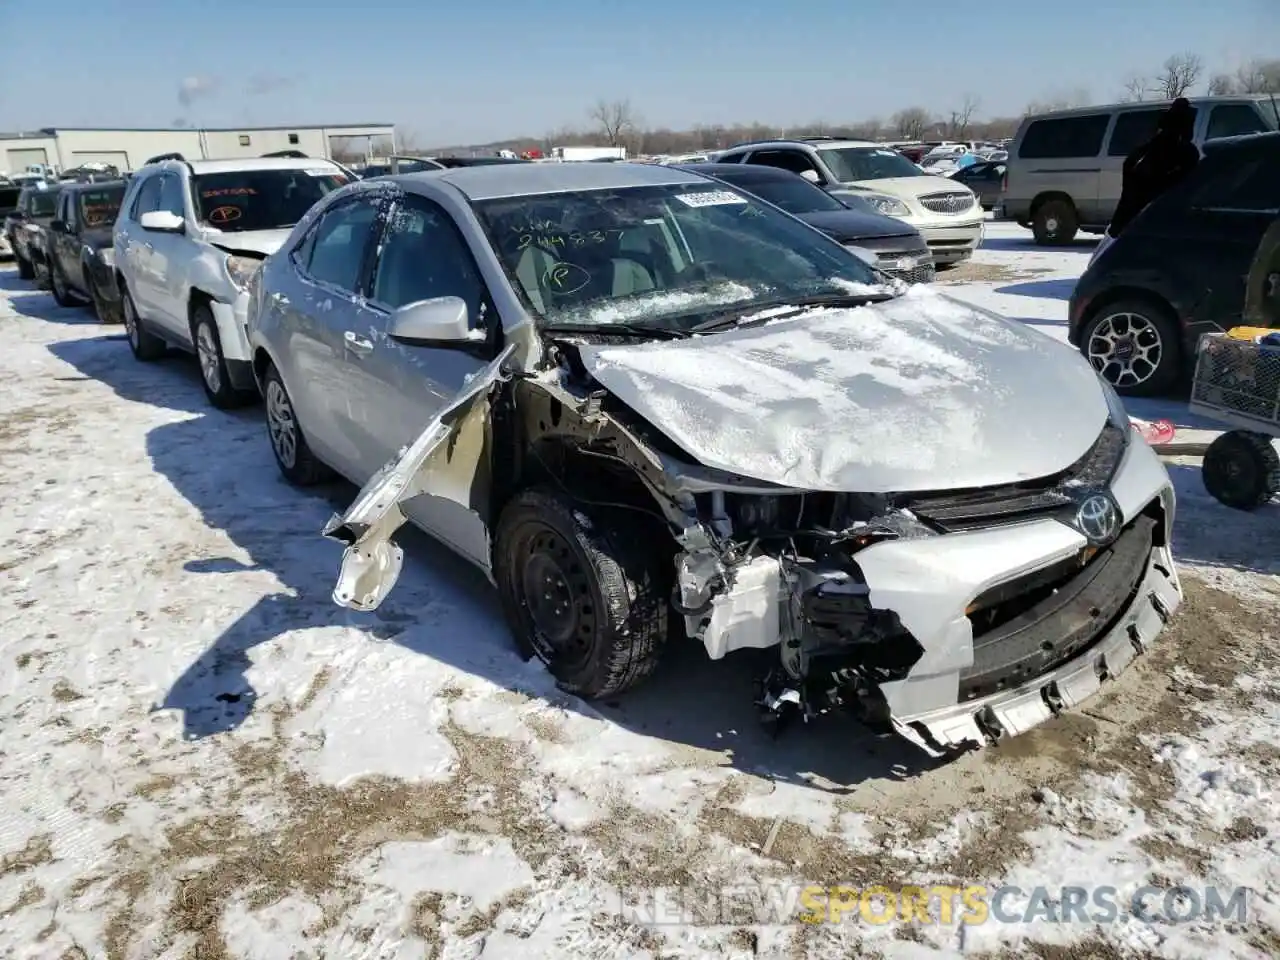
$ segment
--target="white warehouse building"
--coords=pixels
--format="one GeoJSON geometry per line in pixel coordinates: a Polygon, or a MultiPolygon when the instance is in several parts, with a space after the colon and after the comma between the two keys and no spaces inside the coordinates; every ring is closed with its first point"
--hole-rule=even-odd
{"type": "Polygon", "coordinates": [[[194,128],[110,129],[57,127],[22,133],[0,133],[0,172],[18,173],[33,165],[50,165],[60,172],[91,162],[108,163],[123,172],[137,169],[153,156],[178,152],[188,159],[220,159],[257,156],[283,150],[297,150],[314,157],[332,158],[335,151],[359,156],[396,151],[394,124],[371,123],[327,126],[286,126],[200,129],[194,128]]]}

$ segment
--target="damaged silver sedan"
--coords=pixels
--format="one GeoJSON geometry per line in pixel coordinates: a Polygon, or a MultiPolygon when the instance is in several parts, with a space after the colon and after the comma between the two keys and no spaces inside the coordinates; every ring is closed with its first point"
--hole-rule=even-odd
{"type": "Polygon", "coordinates": [[[289,481],[310,485],[335,472],[364,486],[354,504],[323,531],[346,546],[334,601],[357,610],[375,609],[393,587],[403,560],[393,535],[410,520],[489,573],[518,644],[544,661],[565,688],[587,697],[612,696],[651,675],[667,642],[700,642],[713,660],[744,649],[771,651],[756,697],[769,723],[842,709],[938,754],[1015,735],[1086,699],[1148,647],[1182,600],[1170,547],[1175,498],[1163,465],[1133,429],[1117,397],[1073,350],[1037,332],[919,287],[907,290],[819,232],[766,203],[693,173],[651,164],[549,164],[467,168],[353,184],[324,199],[256,277],[249,328],[274,454],[289,481]]]}

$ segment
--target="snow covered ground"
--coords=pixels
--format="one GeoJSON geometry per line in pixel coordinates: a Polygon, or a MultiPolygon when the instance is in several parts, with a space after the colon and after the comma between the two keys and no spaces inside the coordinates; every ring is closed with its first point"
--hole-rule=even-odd
{"type": "MultiPolygon", "coordinates": [[[[407,536],[408,564],[396,592],[377,615],[346,612],[330,602],[339,551],[317,532],[353,490],[301,494],[279,481],[258,409],[223,414],[206,406],[194,364],[180,357],[145,366],[134,361],[118,328],[96,325],[88,311],[61,309],[6,270],[0,273],[0,610],[0,953],[13,958],[326,958],[939,957],[971,955],[1269,957],[1280,950],[1280,503],[1245,517],[1222,508],[1202,493],[1196,461],[1170,463],[1181,497],[1177,546],[1188,600],[1157,646],[1088,707],[1000,747],[934,766],[907,746],[835,721],[768,740],[756,727],[747,671],[679,648],[649,684],[617,702],[590,706],[559,693],[540,669],[515,656],[487,584],[422,536],[407,536]],[[996,920],[917,923],[869,923],[854,910],[839,923],[798,924],[802,886],[1017,885],[996,920]],[[1190,894],[1144,893],[1151,917],[1132,916],[1127,897],[1142,887],[1248,892],[1246,922],[1164,917],[1166,906],[1193,915],[1190,894]],[[1110,923],[1098,906],[1054,924],[1037,889],[1116,887],[1121,909],[1110,923]],[[788,922],[765,923],[770,909],[790,912],[788,922]],[[680,888],[692,912],[675,909],[680,888]]],[[[979,259],[990,279],[953,285],[953,292],[1058,334],[1071,279],[1089,252],[1037,252],[1024,231],[994,226],[979,259]]]]}

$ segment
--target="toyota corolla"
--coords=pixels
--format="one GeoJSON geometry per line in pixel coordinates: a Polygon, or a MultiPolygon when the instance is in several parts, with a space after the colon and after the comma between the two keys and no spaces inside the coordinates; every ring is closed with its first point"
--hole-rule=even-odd
{"type": "Polygon", "coordinates": [[[376,607],[394,586],[403,558],[392,536],[409,519],[489,574],[519,646],[544,661],[565,688],[586,697],[610,697],[651,675],[667,642],[700,643],[713,660],[750,648],[775,651],[758,696],[765,717],[810,716],[842,708],[939,753],[1015,735],[1088,698],[1150,646],[1182,599],[1170,547],[1175,498],[1163,465],[1132,427],[1117,396],[1072,349],[1022,325],[882,275],[832,239],[767,203],[690,171],[636,163],[487,166],[366,181],[335,191],[318,204],[255,278],[249,326],[273,452],[286,479],[310,485],[337,471],[364,489],[324,533],[346,545],[334,600],[361,611],[376,607]]]}

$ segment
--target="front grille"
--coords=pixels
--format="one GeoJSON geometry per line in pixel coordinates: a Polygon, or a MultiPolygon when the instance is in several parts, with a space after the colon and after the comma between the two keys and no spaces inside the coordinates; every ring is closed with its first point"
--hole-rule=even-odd
{"type": "Polygon", "coordinates": [[[1055,668],[1088,649],[1113,629],[1133,600],[1146,573],[1154,541],[1156,520],[1145,514],[1133,521],[1109,547],[1029,574],[994,588],[976,599],[968,611],[973,630],[973,664],[961,672],[959,696],[962,702],[1015,688],[1055,668]]]}
{"type": "Polygon", "coordinates": [[[968,211],[975,203],[973,194],[966,192],[942,192],[922,196],[919,198],[921,205],[931,212],[947,214],[954,214],[968,211]]]}
{"type": "Polygon", "coordinates": [[[879,268],[890,275],[909,284],[934,282],[936,274],[936,268],[931,260],[908,269],[903,270],[887,265],[896,262],[897,257],[888,258],[888,263],[878,263],[879,268]]]}
{"type": "Polygon", "coordinates": [[[919,519],[943,532],[956,532],[1036,519],[1054,514],[1074,503],[1078,491],[1105,487],[1116,469],[1127,441],[1126,432],[1108,421],[1091,449],[1066,471],[1040,480],[980,489],[911,495],[901,500],[901,505],[912,511],[919,519]]]}

